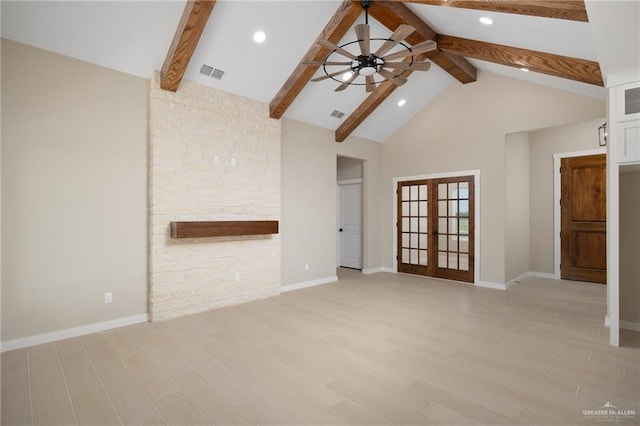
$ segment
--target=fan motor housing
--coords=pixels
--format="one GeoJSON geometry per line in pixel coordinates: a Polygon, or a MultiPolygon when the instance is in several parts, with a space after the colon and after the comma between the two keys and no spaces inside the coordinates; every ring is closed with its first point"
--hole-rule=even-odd
{"type": "Polygon", "coordinates": [[[385,63],[383,59],[372,54],[367,56],[363,55],[359,55],[356,62],[355,67],[351,68],[356,71],[361,75],[372,75],[379,71],[385,63]]]}

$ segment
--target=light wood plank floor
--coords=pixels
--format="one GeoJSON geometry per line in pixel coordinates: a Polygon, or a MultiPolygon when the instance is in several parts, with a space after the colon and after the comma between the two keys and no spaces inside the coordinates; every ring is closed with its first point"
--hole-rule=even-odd
{"type": "Polygon", "coordinates": [[[530,278],[505,292],[437,280],[383,273],[365,276],[356,271],[340,270],[338,283],[290,292],[278,297],[155,324],[142,324],[2,354],[2,424],[307,424],[572,424],[595,423],[595,418],[585,418],[582,411],[599,409],[607,403],[638,413],[627,422],[640,423],[640,340],[637,333],[622,333],[623,348],[608,347],[608,330],[602,325],[605,312],[605,286],[530,278]]]}

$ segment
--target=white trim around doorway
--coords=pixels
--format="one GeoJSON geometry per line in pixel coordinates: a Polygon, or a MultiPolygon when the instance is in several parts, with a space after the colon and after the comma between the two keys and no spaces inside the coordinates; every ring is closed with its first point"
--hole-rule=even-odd
{"type": "Polygon", "coordinates": [[[606,147],[597,149],[553,154],[554,184],[554,241],[554,271],[553,278],[557,279],[561,279],[560,267],[561,259],[561,241],[560,237],[561,227],[561,212],[560,208],[561,188],[561,173],[560,175],[561,160],[564,158],[606,154],[606,147]]]}
{"type": "Polygon", "coordinates": [[[397,254],[397,223],[398,219],[397,214],[397,195],[396,191],[398,182],[429,179],[448,178],[466,176],[474,176],[474,195],[475,199],[474,206],[475,221],[474,232],[474,284],[478,285],[482,285],[480,279],[480,230],[481,226],[480,215],[480,170],[469,170],[467,171],[462,171],[411,176],[397,177],[393,178],[392,196],[393,202],[392,224],[393,246],[392,250],[393,260],[393,272],[397,273],[398,269],[397,254]]]}

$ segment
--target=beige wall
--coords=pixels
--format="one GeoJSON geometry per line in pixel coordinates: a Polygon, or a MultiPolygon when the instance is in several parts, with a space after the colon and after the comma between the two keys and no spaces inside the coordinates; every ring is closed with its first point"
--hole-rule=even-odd
{"type": "Polygon", "coordinates": [[[337,181],[359,179],[363,179],[363,160],[355,159],[347,157],[337,157],[337,181]]]}
{"type": "Polygon", "coordinates": [[[332,131],[290,119],[282,119],[282,126],[282,283],[286,286],[330,278],[336,276],[336,226],[337,156],[341,155],[364,160],[364,209],[363,264],[365,269],[380,266],[380,236],[379,227],[382,144],[354,137],[342,143],[336,143],[332,131]],[[305,271],[304,264],[309,264],[309,270],[305,271]]]}
{"type": "Polygon", "coordinates": [[[279,294],[281,281],[280,235],[203,238],[175,240],[169,236],[169,222],[179,221],[280,220],[281,195],[280,190],[281,164],[280,157],[281,121],[270,119],[268,104],[245,98],[188,81],[182,83],[177,93],[161,90],[157,72],[151,85],[150,102],[151,249],[150,253],[151,315],[153,321],[172,318],[279,294]],[[220,161],[215,163],[216,155],[220,161]]]}
{"type": "Polygon", "coordinates": [[[505,281],[509,282],[530,271],[529,232],[529,218],[530,214],[529,197],[530,172],[529,167],[530,162],[529,153],[529,132],[506,135],[505,142],[505,281]]]}
{"type": "Polygon", "coordinates": [[[605,122],[605,117],[592,120],[534,131],[530,133],[530,236],[530,271],[550,274],[554,274],[554,233],[553,226],[554,214],[553,181],[554,174],[553,165],[553,154],[595,150],[599,148],[597,128],[605,122]]]}
{"type": "Polygon", "coordinates": [[[628,173],[620,173],[620,180],[620,298],[620,320],[640,324],[640,171],[628,173]]]}
{"type": "Polygon", "coordinates": [[[505,154],[504,143],[506,134],[514,133],[596,118],[605,115],[605,101],[480,71],[477,82],[465,85],[456,84],[439,96],[383,145],[384,167],[383,180],[382,219],[384,266],[392,267],[392,178],[397,177],[477,169],[481,169],[481,265],[481,281],[505,283],[505,154]]]}
{"type": "Polygon", "coordinates": [[[146,160],[147,156],[148,84],[146,80],[10,41],[2,41],[2,341],[146,313],[147,309],[147,195],[146,160]],[[105,291],[113,291],[113,304],[103,304],[105,291]]]}

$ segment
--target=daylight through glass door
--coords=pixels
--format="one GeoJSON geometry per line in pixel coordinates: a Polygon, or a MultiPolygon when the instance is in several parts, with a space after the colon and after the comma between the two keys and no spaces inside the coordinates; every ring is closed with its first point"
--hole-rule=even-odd
{"type": "Polygon", "coordinates": [[[416,181],[414,182],[403,182],[399,187],[399,215],[400,228],[398,245],[399,261],[403,272],[426,275],[428,264],[429,229],[428,222],[429,217],[428,186],[426,181],[416,181]]]}
{"type": "Polygon", "coordinates": [[[474,281],[474,176],[444,178],[399,182],[397,190],[398,198],[398,271],[470,282],[474,281]]]}

